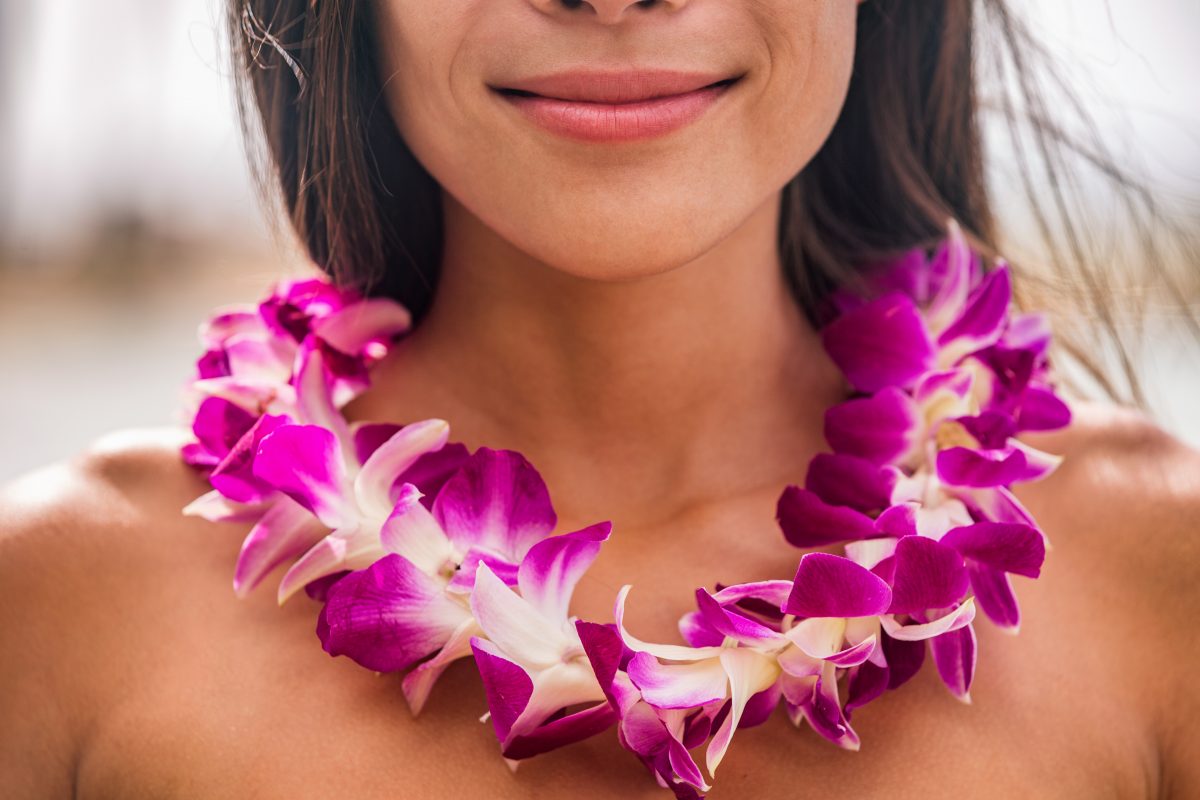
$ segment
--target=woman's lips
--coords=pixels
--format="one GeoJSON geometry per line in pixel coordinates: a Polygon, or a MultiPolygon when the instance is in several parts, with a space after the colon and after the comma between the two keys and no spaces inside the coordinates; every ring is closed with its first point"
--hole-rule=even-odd
{"type": "Polygon", "coordinates": [[[594,142],[618,142],[643,140],[662,136],[681,128],[697,119],[725,93],[738,79],[730,79],[682,93],[655,97],[638,101],[617,103],[562,99],[501,89],[498,93],[534,123],[553,133],[578,140],[594,142]]]}

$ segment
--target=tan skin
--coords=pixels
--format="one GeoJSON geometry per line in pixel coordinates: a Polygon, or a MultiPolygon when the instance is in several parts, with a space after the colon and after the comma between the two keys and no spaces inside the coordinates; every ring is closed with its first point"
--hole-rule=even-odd
{"type": "MultiPolygon", "coordinates": [[[[631,582],[630,625],[643,638],[671,641],[695,586],[791,576],[799,553],[784,543],[772,518],[776,497],[822,448],[821,413],[845,391],[781,279],[772,239],[784,173],[805,163],[835,116],[845,77],[835,56],[852,31],[852,3],[737,3],[689,8],[728,19],[659,16],[624,2],[595,2],[573,15],[551,4],[464,2],[450,3],[438,42],[425,4],[389,1],[397,40],[429,41],[428,57],[388,97],[406,135],[446,187],[447,247],[442,284],[429,319],[378,368],[375,386],[346,409],[349,418],[407,421],[436,416],[451,420],[454,441],[522,450],[550,485],[562,532],[611,518],[615,532],[575,594],[574,613],[606,622],[618,587],[631,582]],[[588,37],[639,14],[629,30],[673,20],[727,33],[722,46],[755,77],[722,126],[700,124],[628,154],[603,192],[588,181],[589,157],[494,116],[499,152],[442,159],[475,133],[452,114],[500,115],[487,96],[464,93],[463,72],[485,64],[491,52],[515,52],[502,24],[473,27],[477,15],[523,12],[588,37]],[[768,124],[792,91],[805,92],[810,127],[781,159],[784,125],[768,124]],[[720,139],[734,160],[705,174],[660,161],[711,148],[720,139]],[[780,47],[770,22],[829,50],[809,56],[780,47]],[[409,80],[432,87],[417,114],[404,115],[409,80]],[[735,134],[743,124],[764,136],[761,153],[735,134]],[[555,169],[555,181],[524,183],[538,169],[555,169]],[[710,183],[729,179],[730,190],[714,197],[710,183]],[[649,179],[653,197],[634,191],[649,179]]],[[[0,494],[0,774],[6,797],[514,797],[668,797],[609,733],[507,770],[489,727],[476,721],[487,705],[469,660],[448,671],[417,721],[406,710],[396,675],[380,676],[322,652],[313,631],[318,605],[301,596],[278,609],[272,590],[280,571],[244,601],[231,591],[232,569],[246,526],[183,518],[178,511],[207,486],[178,459],[181,430],[113,434],[73,460],[19,480],[0,494]]],[[[1017,489],[1054,544],[1040,580],[1016,579],[1025,621],[1017,638],[979,622],[980,663],[969,707],[951,698],[928,665],[911,683],[855,713],[862,752],[843,752],[777,713],[767,725],[737,733],[710,797],[1192,797],[1200,795],[1200,696],[1190,669],[1200,655],[1195,565],[1200,563],[1200,457],[1132,412],[1079,404],[1074,427],[1026,439],[1067,459],[1047,480],[1017,489]]]]}

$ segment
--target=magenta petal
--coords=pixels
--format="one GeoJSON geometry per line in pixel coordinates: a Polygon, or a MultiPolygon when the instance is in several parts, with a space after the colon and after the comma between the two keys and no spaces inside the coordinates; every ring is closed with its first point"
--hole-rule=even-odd
{"type": "Polygon", "coordinates": [[[193,433],[207,452],[216,456],[218,461],[224,457],[256,422],[256,416],[223,398],[217,397],[207,397],[199,404],[192,426],[193,433]]]}
{"type": "Polygon", "coordinates": [[[618,719],[617,713],[607,701],[552,720],[538,726],[529,733],[515,736],[507,743],[502,752],[505,757],[511,759],[526,759],[589,738],[610,728],[618,719]]]}
{"type": "Polygon", "coordinates": [[[1016,432],[1016,428],[1010,416],[996,411],[984,411],[977,415],[959,417],[954,420],[962,425],[971,436],[985,449],[997,449],[1005,447],[1008,441],[1016,432]]]}
{"type": "Polygon", "coordinates": [[[898,541],[895,553],[895,570],[892,585],[892,602],[887,612],[893,614],[910,614],[955,605],[965,595],[969,583],[962,557],[956,550],[940,542],[921,536],[907,536],[898,541]]]}
{"type": "Polygon", "coordinates": [[[968,560],[967,567],[972,589],[979,607],[990,620],[999,627],[1015,631],[1019,626],[1020,620],[1019,606],[1008,575],[1004,572],[973,561],[968,560]]]}
{"type": "Polygon", "coordinates": [[[503,657],[490,642],[476,637],[471,640],[472,650],[484,687],[490,713],[490,718],[497,737],[502,744],[506,741],[513,725],[528,705],[533,692],[533,681],[523,668],[503,657]]]}
{"type": "Polygon", "coordinates": [[[884,655],[888,665],[888,689],[893,690],[902,685],[918,673],[924,661],[926,652],[926,642],[922,640],[915,641],[898,640],[888,636],[885,632],[881,632],[881,638],[884,655]]]}
{"type": "Polygon", "coordinates": [[[930,644],[934,660],[939,674],[945,684],[958,699],[969,702],[969,691],[974,675],[976,660],[976,637],[971,624],[931,638],[930,644]]]}
{"type": "Polygon", "coordinates": [[[1045,539],[1037,529],[1028,525],[987,521],[952,529],[944,535],[940,541],[960,552],[964,558],[977,561],[994,569],[1034,578],[1038,576],[1045,557],[1045,539]]]}
{"type": "Polygon", "coordinates": [[[962,339],[964,343],[955,342],[956,350],[961,349],[964,355],[983,348],[996,342],[1003,332],[1006,317],[1011,300],[1011,285],[1008,269],[1004,266],[999,266],[986,276],[983,282],[972,294],[963,312],[955,322],[940,335],[938,343],[944,346],[956,340],[962,339]]]}
{"type": "Polygon", "coordinates": [[[290,496],[332,528],[339,528],[353,517],[347,506],[347,475],[339,443],[331,431],[315,425],[284,425],[275,430],[263,439],[253,465],[255,476],[290,496]]]}
{"type": "Polygon", "coordinates": [[[777,706],[781,696],[781,685],[777,682],[766,689],[755,694],[748,700],[742,715],[738,723],[739,730],[755,727],[768,721],[777,706]]]}
{"type": "Polygon", "coordinates": [[[290,422],[285,415],[264,415],[257,420],[240,438],[216,467],[210,476],[211,486],[226,497],[240,503],[260,502],[276,488],[255,474],[255,464],[259,447],[264,438],[290,422]]]}
{"type": "Polygon", "coordinates": [[[836,681],[832,679],[831,671],[827,670],[822,676],[817,677],[810,687],[805,683],[800,685],[801,691],[798,695],[793,693],[789,700],[795,704],[814,730],[829,741],[847,749],[858,749],[858,738],[843,713],[838,698],[836,681]]]}
{"type": "Polygon", "coordinates": [[[252,529],[244,540],[235,568],[234,589],[237,594],[243,596],[259,584],[264,577],[281,564],[299,556],[321,539],[329,530],[307,510],[287,497],[280,497],[268,510],[252,529]]]}
{"type": "Polygon", "coordinates": [[[805,487],[827,503],[837,506],[845,506],[867,513],[875,512],[888,506],[894,482],[888,471],[869,461],[854,456],[839,454],[819,453],[810,462],[806,476],[805,487]]]}
{"type": "Polygon", "coordinates": [[[888,295],[858,308],[847,311],[823,329],[821,335],[825,347],[833,361],[839,366],[855,389],[864,392],[874,392],[889,386],[908,388],[925,372],[933,366],[934,350],[920,313],[911,299],[899,293],[888,295]]]}
{"type": "Polygon", "coordinates": [[[364,570],[352,572],[329,588],[324,613],[327,631],[323,639],[324,649],[331,655],[345,655],[371,670],[388,671],[403,669],[432,654],[442,647],[468,615],[466,609],[447,597],[440,582],[422,572],[406,559],[396,554],[388,554],[364,570]]]}
{"type": "Polygon", "coordinates": [[[450,426],[442,419],[427,419],[404,426],[373,452],[363,464],[354,482],[355,494],[360,508],[370,516],[387,517],[395,500],[394,488],[401,477],[424,453],[437,451],[446,443],[450,426]]]}
{"type": "Polygon", "coordinates": [[[497,577],[506,585],[514,587],[517,583],[519,566],[506,560],[492,551],[473,546],[464,556],[447,587],[449,591],[466,594],[472,591],[480,564],[486,564],[497,577]]]}
{"type": "Polygon", "coordinates": [[[708,623],[703,614],[698,611],[692,611],[681,616],[678,625],[681,635],[686,643],[692,647],[716,647],[722,645],[725,635],[708,623]]]}
{"type": "Polygon", "coordinates": [[[371,298],[354,303],[323,318],[314,321],[312,328],[315,333],[339,351],[352,355],[358,355],[373,341],[388,341],[411,328],[411,317],[406,308],[390,298],[371,298]]]}
{"type": "Polygon", "coordinates": [[[434,504],[433,512],[450,539],[462,551],[475,544],[493,549],[518,563],[532,545],[550,534],[557,521],[545,483],[534,467],[520,453],[480,447],[444,486],[434,504]]]}
{"type": "Polygon", "coordinates": [[[744,644],[775,641],[780,639],[780,634],[769,628],[744,616],[727,610],[720,604],[703,588],[696,590],[695,595],[700,613],[707,624],[725,636],[733,638],[744,644]]]}
{"type": "Polygon", "coordinates": [[[863,706],[882,695],[888,686],[889,668],[879,666],[870,661],[866,661],[851,670],[848,682],[847,697],[842,711],[849,721],[853,710],[863,706]]]}
{"type": "Polygon", "coordinates": [[[1058,429],[1067,426],[1071,420],[1071,412],[1066,403],[1049,388],[1038,386],[1028,386],[1022,394],[1016,420],[1016,427],[1022,431],[1041,431],[1058,429]]]}
{"type": "Polygon", "coordinates": [[[1015,482],[1035,480],[1048,472],[1047,466],[1031,462],[1025,451],[1017,447],[1008,447],[1001,449],[980,450],[955,445],[937,453],[936,466],[939,478],[951,485],[980,488],[1006,486],[1015,482]]]}
{"type": "Polygon", "coordinates": [[[800,559],[792,591],[783,609],[787,613],[805,617],[852,617],[878,615],[885,612],[892,601],[891,591],[886,582],[868,570],[846,558],[824,553],[807,553],[800,559]]]}
{"type": "Polygon", "coordinates": [[[864,514],[849,507],[829,505],[815,493],[797,486],[787,486],[777,502],[776,518],[786,540],[797,548],[813,548],[844,541],[863,539],[876,534],[873,520],[864,514]]]}
{"type": "Polygon", "coordinates": [[[612,685],[620,668],[626,649],[615,625],[595,623],[577,619],[575,626],[585,653],[588,658],[596,678],[609,701],[615,708],[619,708],[620,704],[612,692],[612,685]]]}
{"type": "Polygon", "coordinates": [[[358,463],[365,463],[374,452],[400,430],[402,426],[394,423],[363,423],[353,426],[352,435],[355,453],[358,463]]]}
{"type": "Polygon", "coordinates": [[[434,503],[442,487],[458,470],[469,457],[468,449],[462,443],[447,443],[439,450],[423,454],[416,462],[403,473],[399,480],[414,484],[422,493],[421,503],[431,510],[434,503]]]}
{"type": "Polygon", "coordinates": [[[728,693],[728,677],[719,660],[715,658],[704,659],[693,663],[664,665],[648,652],[636,652],[627,664],[627,673],[649,704],[661,709],[683,709],[694,708],[726,697],[728,693]]]}
{"type": "Polygon", "coordinates": [[[920,419],[915,403],[907,393],[895,387],[886,387],[872,396],[849,400],[829,408],[825,414],[824,427],[825,438],[834,451],[860,457],[877,464],[888,464],[900,459],[912,449],[919,431],[920,419]]]}
{"type": "Polygon", "coordinates": [[[880,535],[899,537],[914,535],[917,533],[916,518],[917,505],[908,503],[900,503],[884,510],[874,521],[874,527],[880,535]]]}
{"type": "Polygon", "coordinates": [[[610,535],[612,523],[605,521],[574,532],[544,539],[531,547],[519,566],[517,580],[522,597],[550,619],[567,619],[568,606],[576,584],[598,555],[602,544],[610,535]]]}

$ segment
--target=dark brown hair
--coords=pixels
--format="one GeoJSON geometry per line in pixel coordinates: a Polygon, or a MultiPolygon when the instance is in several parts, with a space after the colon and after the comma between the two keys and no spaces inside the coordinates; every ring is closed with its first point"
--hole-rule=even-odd
{"type": "MultiPolygon", "coordinates": [[[[1125,365],[1130,398],[1141,401],[1136,381],[1112,313],[1112,289],[1095,268],[1064,190],[1065,151],[1085,159],[1125,193],[1138,220],[1155,214],[1150,197],[1092,140],[1071,135],[1047,113],[1033,65],[1046,55],[1001,0],[870,0],[860,5],[854,70],[845,107],[819,155],[785,186],[779,229],[779,248],[791,288],[812,319],[831,288],[854,281],[863,266],[916,246],[929,246],[943,234],[947,217],[954,217],[985,256],[994,256],[1000,249],[986,178],[980,93],[980,32],[986,23],[994,53],[990,62],[1000,89],[992,106],[1007,119],[1017,141],[1020,122],[1030,122],[1031,151],[1046,180],[1034,181],[1024,146],[1017,146],[1028,201],[1060,274],[1068,277],[1109,333],[1125,365]]],[[[292,224],[314,262],[340,283],[398,299],[420,320],[432,301],[437,282],[442,242],[438,184],[411,155],[385,108],[371,34],[370,3],[347,0],[230,0],[229,8],[244,124],[260,128],[270,155],[265,183],[275,181],[292,224]]],[[[1080,361],[1110,394],[1117,394],[1104,372],[1086,357],[1080,361]]]]}

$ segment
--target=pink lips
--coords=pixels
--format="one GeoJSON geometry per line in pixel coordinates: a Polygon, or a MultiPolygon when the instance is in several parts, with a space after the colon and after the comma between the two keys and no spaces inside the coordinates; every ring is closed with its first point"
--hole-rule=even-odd
{"type": "Polygon", "coordinates": [[[602,71],[572,71],[523,80],[495,89],[510,103],[536,124],[554,133],[575,139],[594,142],[635,141],[661,136],[683,127],[701,116],[740,76],[691,72],[642,70],[622,72],[602,71]],[[514,94],[514,89],[528,94],[514,94]]]}

